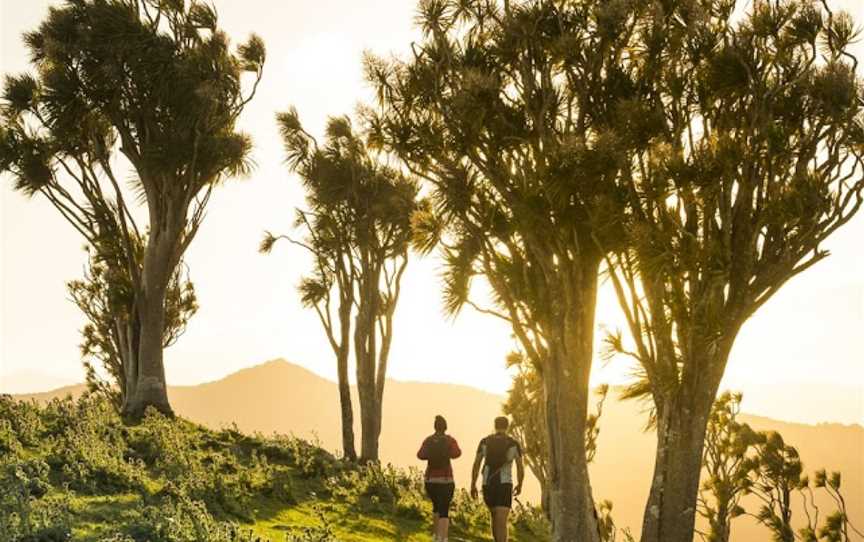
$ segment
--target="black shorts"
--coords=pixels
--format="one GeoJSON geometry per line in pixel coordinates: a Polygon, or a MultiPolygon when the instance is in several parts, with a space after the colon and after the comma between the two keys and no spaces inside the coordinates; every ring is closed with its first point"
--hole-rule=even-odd
{"type": "Polygon", "coordinates": [[[433,504],[433,513],[437,514],[439,518],[447,518],[449,515],[449,509],[454,495],[455,483],[431,483],[427,482],[425,485],[426,492],[433,504]]]}
{"type": "Polygon", "coordinates": [[[498,477],[496,476],[485,485],[483,487],[483,493],[484,501],[489,508],[503,507],[508,508],[512,508],[513,487],[512,483],[505,484],[498,481],[493,481],[498,477]]]}

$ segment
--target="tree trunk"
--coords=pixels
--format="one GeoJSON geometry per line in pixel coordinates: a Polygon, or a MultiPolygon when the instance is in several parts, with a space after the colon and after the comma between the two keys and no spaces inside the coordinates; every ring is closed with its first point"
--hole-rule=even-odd
{"type": "Polygon", "coordinates": [[[358,328],[355,332],[358,339],[355,343],[355,350],[357,369],[357,383],[358,399],[360,410],[361,432],[361,451],[360,462],[365,464],[379,461],[378,446],[379,424],[377,420],[376,393],[373,358],[370,352],[368,333],[364,333],[361,328],[363,320],[358,318],[358,328]]]}
{"type": "Polygon", "coordinates": [[[358,396],[361,414],[361,464],[379,462],[379,448],[378,444],[381,423],[378,414],[380,410],[378,406],[376,379],[376,361],[378,354],[378,339],[376,323],[379,305],[379,293],[378,286],[381,274],[371,268],[364,271],[364,279],[359,287],[361,300],[358,309],[355,326],[355,350],[358,396]]]}
{"type": "Polygon", "coordinates": [[[340,398],[342,431],[342,441],[343,455],[344,459],[353,462],[357,460],[353,423],[353,409],[351,399],[350,386],[348,378],[348,351],[347,342],[344,342],[338,357],[337,362],[338,385],[340,398]]]}
{"type": "Polygon", "coordinates": [[[123,329],[118,329],[119,344],[117,346],[119,355],[121,359],[122,374],[118,376],[123,381],[119,383],[121,392],[121,412],[126,412],[130,400],[135,394],[137,388],[138,374],[138,365],[137,361],[139,340],[138,339],[140,330],[135,315],[130,315],[130,320],[124,321],[117,326],[123,329]]]}
{"type": "Polygon", "coordinates": [[[693,542],[695,527],[695,519],[705,434],[713,396],[706,393],[696,401],[670,399],[665,405],[658,407],[657,430],[657,448],[655,460],[655,468],[648,500],[644,514],[641,542],[693,542]]]}
{"type": "Polygon", "coordinates": [[[363,463],[379,462],[379,448],[378,444],[380,433],[380,422],[378,414],[377,401],[374,387],[362,386],[368,389],[364,391],[358,383],[358,391],[361,413],[361,457],[360,461],[363,463]]]}
{"type": "Polygon", "coordinates": [[[178,235],[174,236],[168,235],[164,230],[151,233],[144,256],[142,274],[141,295],[137,304],[140,327],[140,338],[137,362],[137,380],[135,392],[127,403],[126,414],[134,418],[141,417],[147,407],[151,406],[166,415],[174,416],[168,400],[163,358],[163,342],[165,323],[165,303],[168,285],[172,274],[178,235]]]}
{"type": "Polygon", "coordinates": [[[540,482],[541,498],[541,509],[547,519],[551,521],[551,509],[550,494],[547,482],[540,482]]]}
{"type": "Polygon", "coordinates": [[[357,380],[358,396],[361,414],[361,463],[379,462],[378,442],[380,433],[380,421],[378,417],[377,393],[375,382],[374,363],[368,350],[358,354],[357,365],[357,380]]]}
{"type": "Polygon", "coordinates": [[[729,510],[726,502],[719,502],[718,505],[716,521],[716,532],[712,533],[714,535],[714,539],[718,542],[729,542],[731,527],[729,515],[729,510]]]}
{"type": "Polygon", "coordinates": [[[579,274],[581,278],[566,286],[568,292],[558,301],[562,304],[556,336],[549,338],[549,363],[543,370],[549,449],[549,503],[553,542],[599,542],[600,536],[588,473],[585,440],[586,421],[588,413],[589,379],[593,355],[593,339],[597,281],[597,266],[586,265],[579,274]]]}

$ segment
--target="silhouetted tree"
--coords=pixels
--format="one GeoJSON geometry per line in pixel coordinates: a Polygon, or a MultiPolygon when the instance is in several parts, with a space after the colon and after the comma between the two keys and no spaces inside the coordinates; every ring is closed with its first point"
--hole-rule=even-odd
{"type": "Polygon", "coordinates": [[[792,500],[794,492],[806,485],[806,477],[802,477],[803,467],[797,449],[785,443],[781,435],[773,431],[759,434],[759,441],[756,445],[756,454],[754,468],[754,481],[751,492],[761,501],[759,511],[753,516],[771,531],[774,540],[778,542],[795,542],[795,536],[792,521],[793,504],[792,500]]]}
{"type": "MultiPolygon", "coordinates": [[[[348,360],[353,341],[361,419],[361,462],[379,461],[378,443],[381,431],[384,387],[393,333],[394,316],[400,293],[401,280],[407,265],[411,233],[411,217],[417,206],[418,188],[414,180],[377,160],[354,132],[348,118],[329,118],[323,149],[303,128],[294,110],[277,116],[291,169],[298,173],[306,191],[309,210],[297,210],[297,226],[303,228],[307,238],[294,242],[309,250],[314,260],[314,272],[301,282],[299,290],[304,305],[315,308],[336,357],[342,417],[343,451],[346,458],[355,460],[353,416],[348,378],[348,360]]],[[[270,251],[277,238],[268,233],[260,249],[270,251]]]]}
{"type": "Polygon", "coordinates": [[[518,372],[514,378],[506,400],[502,407],[503,413],[510,418],[510,432],[519,443],[527,465],[539,483],[541,491],[541,507],[548,517],[549,509],[548,446],[542,380],[538,372],[528,366],[522,354],[518,352],[513,352],[507,356],[507,366],[517,368],[518,372]]]}
{"type": "Polygon", "coordinates": [[[748,493],[753,483],[751,476],[755,462],[748,453],[761,437],[747,425],[736,420],[740,411],[741,394],[725,392],[715,401],[707,427],[703,464],[706,473],[702,486],[702,495],[699,499],[698,512],[708,521],[710,530],[704,539],[708,542],[729,542],[731,534],[731,520],[745,513],[744,508],[739,504],[742,497],[748,493]]]}
{"type": "Polygon", "coordinates": [[[515,0],[502,3],[486,0],[424,0],[418,18],[425,38],[413,46],[410,61],[366,58],[367,76],[377,91],[380,108],[366,113],[372,142],[398,154],[410,170],[427,182],[435,203],[415,219],[416,245],[429,251],[441,241],[446,264],[445,293],[447,310],[455,314],[469,299],[471,279],[482,274],[493,288],[495,308],[482,308],[508,321],[529,361],[542,370],[549,447],[548,476],[554,541],[596,542],[600,538],[589,480],[585,442],[598,270],[605,250],[614,247],[623,204],[616,181],[625,165],[613,105],[632,95],[626,61],[640,7],[636,3],[618,2],[515,0]]]}
{"type": "Polygon", "coordinates": [[[752,484],[751,493],[759,499],[760,507],[756,514],[750,514],[759,522],[768,528],[775,542],[792,542],[799,540],[806,542],[826,541],[831,542],[847,542],[851,540],[849,532],[854,532],[860,537],[864,535],[853,526],[849,519],[844,498],[840,490],[842,475],[838,472],[827,473],[824,469],[816,471],[813,480],[803,474],[803,466],[797,448],[785,443],[779,432],[759,432],[759,440],[755,447],[756,455],[752,463],[752,484]],[[836,510],[824,518],[824,523],[819,521],[819,509],[816,505],[814,489],[823,489],[836,504],[836,510]],[[800,494],[806,519],[806,526],[795,531],[793,526],[794,494],[800,494]]]}
{"type": "MultiPolygon", "coordinates": [[[[123,273],[128,269],[121,262],[107,262],[104,257],[111,252],[103,247],[100,251],[87,249],[88,262],[84,278],[69,282],[67,288],[73,301],[86,317],[87,322],[82,330],[82,341],[80,348],[86,371],[86,381],[90,392],[106,395],[120,412],[133,391],[137,376],[134,372],[138,341],[140,337],[140,324],[134,310],[134,290],[131,279],[123,273]],[[101,366],[110,379],[106,381],[98,372],[97,366],[101,366]]],[[[194,287],[188,276],[188,271],[181,261],[168,287],[166,295],[166,311],[163,347],[167,348],[176,342],[184,332],[187,324],[198,308],[194,287]]],[[[136,245],[136,255],[140,257],[144,245],[139,239],[136,245]]],[[[119,243],[116,238],[100,241],[119,243]]],[[[122,258],[122,251],[114,251],[118,256],[122,258]]]]}
{"type": "Polygon", "coordinates": [[[809,2],[757,0],[739,19],[734,0],[709,0],[657,5],[639,32],[644,45],[633,50],[634,57],[645,57],[640,108],[650,110],[661,123],[645,146],[633,146],[632,168],[624,171],[631,203],[625,220],[629,238],[628,248],[610,257],[611,274],[635,344],[631,347],[619,335],[611,337],[612,347],[637,359],[646,378],[631,389],[629,396],[650,396],[656,410],[657,451],[651,491],[643,519],[643,542],[691,542],[705,436],[711,410],[733,343],[742,325],[790,279],[828,256],[821,243],[859,211],[864,195],[862,89],[855,72],[857,61],[847,52],[854,35],[852,19],[809,2]]]}
{"type": "Polygon", "coordinates": [[[848,542],[852,540],[850,533],[855,533],[859,538],[864,538],[864,533],[856,528],[851,522],[848,515],[845,499],[841,492],[841,472],[835,472],[827,473],[824,468],[816,472],[812,481],[805,477],[799,485],[799,490],[804,498],[804,509],[806,516],[807,526],[798,530],[799,539],[803,542],[815,542],[823,540],[829,542],[848,542]],[[819,508],[816,506],[813,489],[821,489],[829,495],[836,505],[836,510],[827,516],[821,525],[819,521],[819,508]]]}
{"type": "Polygon", "coordinates": [[[14,173],[17,188],[28,195],[41,194],[82,234],[93,250],[100,251],[99,239],[117,238],[121,257],[105,259],[123,265],[134,290],[134,310],[140,329],[134,371],[137,375],[133,393],[127,393],[126,413],[139,416],[148,405],[170,414],[164,375],[163,350],[166,323],[165,300],[173,275],[201,223],[212,190],[222,179],[248,171],[251,138],[234,130],[237,118],[254,94],[261,76],[265,53],[263,42],[254,36],[234,54],[229,50],[228,37],[217,27],[217,14],[208,4],[194,0],[67,0],[61,7],[53,8],[38,29],[24,36],[39,76],[24,75],[6,78],[0,136],[0,171],[14,173]],[[143,201],[149,221],[145,232],[137,226],[130,200],[143,201]],[[124,195],[118,172],[125,165],[131,167],[134,199],[124,195]],[[255,73],[255,87],[245,96],[240,86],[243,71],[255,73]],[[141,238],[144,250],[138,259],[135,244],[141,238]],[[126,160],[118,165],[118,154],[126,160]]]}
{"type": "MultiPolygon", "coordinates": [[[[548,446],[546,424],[545,405],[542,380],[537,370],[533,368],[520,352],[513,352],[507,356],[507,368],[517,368],[518,372],[514,378],[506,400],[502,407],[504,414],[510,418],[510,432],[519,443],[528,466],[541,485],[541,505],[545,513],[549,516],[548,446]]],[[[608,393],[609,388],[606,384],[596,387],[595,392],[598,397],[594,412],[587,417],[585,439],[587,463],[592,463],[597,449],[597,440],[600,430],[599,422],[608,393]]],[[[609,501],[604,501],[599,508],[601,512],[605,510],[607,516],[599,515],[601,519],[607,519],[606,524],[600,524],[601,539],[607,540],[615,530],[610,514],[612,505],[609,501]]]]}
{"type": "Polygon", "coordinates": [[[709,533],[699,533],[703,540],[710,542],[729,542],[731,535],[731,519],[747,513],[769,529],[775,542],[792,542],[798,540],[805,542],[831,541],[848,542],[850,531],[862,535],[849,521],[845,500],[840,490],[841,476],[838,471],[828,475],[824,469],[816,471],[813,480],[803,474],[804,466],[796,448],[786,443],[777,431],[754,432],[747,424],[736,421],[740,410],[741,395],[727,392],[720,396],[713,406],[706,436],[704,463],[706,478],[703,484],[703,494],[699,501],[699,513],[709,521],[709,533]],[[825,491],[836,504],[836,510],[820,521],[820,510],[816,503],[814,489],[825,491]],[[799,494],[807,524],[796,532],[793,527],[794,502],[799,494]],[[755,499],[759,507],[755,514],[745,509],[740,499],[748,494],[755,499]]]}

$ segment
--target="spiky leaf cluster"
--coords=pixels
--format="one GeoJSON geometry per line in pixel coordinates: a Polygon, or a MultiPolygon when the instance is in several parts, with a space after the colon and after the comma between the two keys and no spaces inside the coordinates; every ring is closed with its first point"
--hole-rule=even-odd
{"type": "Polygon", "coordinates": [[[662,111],[663,133],[634,155],[627,176],[630,194],[626,225],[629,247],[611,261],[617,286],[636,345],[634,351],[651,385],[635,388],[636,393],[650,392],[658,404],[703,380],[711,386],[705,397],[713,397],[736,335],[743,323],[791,278],[828,256],[821,243],[855,214],[864,202],[864,92],[848,47],[854,37],[847,14],[832,13],[820,3],[792,0],[755,2],[739,19],[734,13],[735,1],[685,1],[656,10],[640,24],[641,45],[633,53],[645,57],[646,107],[662,111]]]}
{"type": "MultiPolygon", "coordinates": [[[[357,285],[350,281],[361,278],[364,262],[376,268],[379,276],[387,262],[403,258],[410,244],[412,215],[417,208],[418,186],[414,180],[380,161],[368,151],[365,143],[354,131],[347,117],[330,118],[326,126],[325,143],[322,147],[303,129],[296,112],[292,110],[277,117],[290,167],[297,173],[306,191],[307,210],[297,210],[296,225],[306,231],[308,237],[303,242],[316,258],[315,273],[302,281],[300,287],[302,302],[310,307],[324,300],[334,286],[348,289],[350,296],[357,285]]],[[[262,246],[262,250],[272,248],[272,240],[269,247],[262,246]]]]}
{"type": "Polygon", "coordinates": [[[698,513],[706,519],[710,528],[706,538],[706,542],[728,542],[731,538],[731,523],[733,519],[746,513],[741,503],[741,498],[748,494],[754,482],[752,476],[755,465],[753,458],[753,447],[761,440],[760,436],[745,423],[738,421],[742,394],[726,392],[715,400],[707,426],[703,456],[703,467],[707,472],[702,484],[699,502],[698,513]]]}
{"type": "Polygon", "coordinates": [[[467,303],[472,277],[482,273],[490,280],[499,308],[513,321],[523,347],[535,362],[545,358],[544,326],[563,317],[564,289],[580,272],[590,276],[599,258],[596,239],[613,246],[618,239],[618,226],[624,203],[616,179],[626,163],[624,149],[650,141],[659,125],[652,113],[639,107],[637,74],[627,55],[638,16],[648,3],[639,1],[591,2],[515,1],[511,2],[430,0],[420,3],[418,21],[425,38],[415,45],[409,61],[366,58],[367,77],[377,91],[380,108],[366,110],[371,142],[397,153],[413,171],[429,182],[433,203],[415,222],[418,246],[430,249],[436,239],[443,242],[446,267],[445,306],[453,313],[467,303]],[[633,122],[620,122],[625,115],[633,122]]]}
{"type": "Polygon", "coordinates": [[[89,159],[104,158],[119,138],[122,152],[130,159],[144,183],[152,183],[154,190],[192,195],[224,174],[232,175],[248,170],[249,137],[234,130],[235,119],[248,100],[241,90],[241,73],[245,70],[259,74],[266,56],[260,38],[254,37],[235,54],[230,51],[228,38],[217,26],[217,16],[213,8],[202,2],[170,2],[119,0],[70,1],[51,10],[39,28],[24,37],[38,76],[24,75],[7,79],[5,94],[5,122],[11,155],[3,164],[14,170],[23,188],[32,191],[42,186],[57,168],[52,159],[62,157],[89,159]],[[25,129],[35,121],[40,131],[25,129]],[[24,113],[31,113],[29,120],[19,118],[24,113]]]}

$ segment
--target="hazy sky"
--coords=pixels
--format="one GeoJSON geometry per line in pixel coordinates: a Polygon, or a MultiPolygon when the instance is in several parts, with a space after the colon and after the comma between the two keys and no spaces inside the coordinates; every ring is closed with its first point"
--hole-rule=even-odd
{"type": "MultiPolygon", "coordinates": [[[[264,38],[269,55],[260,91],[241,119],[242,128],[254,135],[256,171],[249,178],[232,181],[214,193],[205,222],[186,256],[202,307],[177,345],[166,351],[167,378],[172,384],[188,384],[217,379],[241,368],[281,356],[331,378],[336,374],[332,357],[315,314],[300,307],[295,288],[309,261],[300,249],[281,244],[271,256],[260,255],[256,250],[264,231],[289,232],[294,208],[304,202],[298,183],[286,170],[273,114],[294,105],[312,133],[320,133],[327,116],[351,113],[358,101],[370,98],[360,71],[362,50],[401,53],[415,37],[413,0],[215,0],[222,26],[237,43],[254,31],[264,38]]],[[[724,385],[744,392],[746,410],[787,420],[864,422],[864,214],[826,243],[833,256],[791,282],[744,327],[733,351],[724,385]]],[[[77,349],[82,318],[66,294],[65,283],[81,276],[85,261],[81,239],[43,198],[28,199],[12,191],[9,178],[0,179],[0,285],[0,392],[36,372],[49,388],[58,380],[78,381],[83,378],[77,349]]],[[[434,257],[412,261],[404,279],[390,364],[392,379],[455,382],[503,393],[511,382],[502,361],[513,345],[507,325],[468,309],[455,320],[443,318],[439,292],[440,262],[434,257]]],[[[19,36],[37,26],[53,2],[46,0],[0,0],[0,74],[14,73],[27,69],[27,57],[19,36]]],[[[602,288],[598,312],[598,339],[605,329],[623,325],[610,288],[602,288]]],[[[629,368],[622,360],[595,368],[595,381],[625,382],[629,368]]],[[[845,7],[864,22],[864,7],[859,0],[831,0],[832,6],[845,7]]]]}

